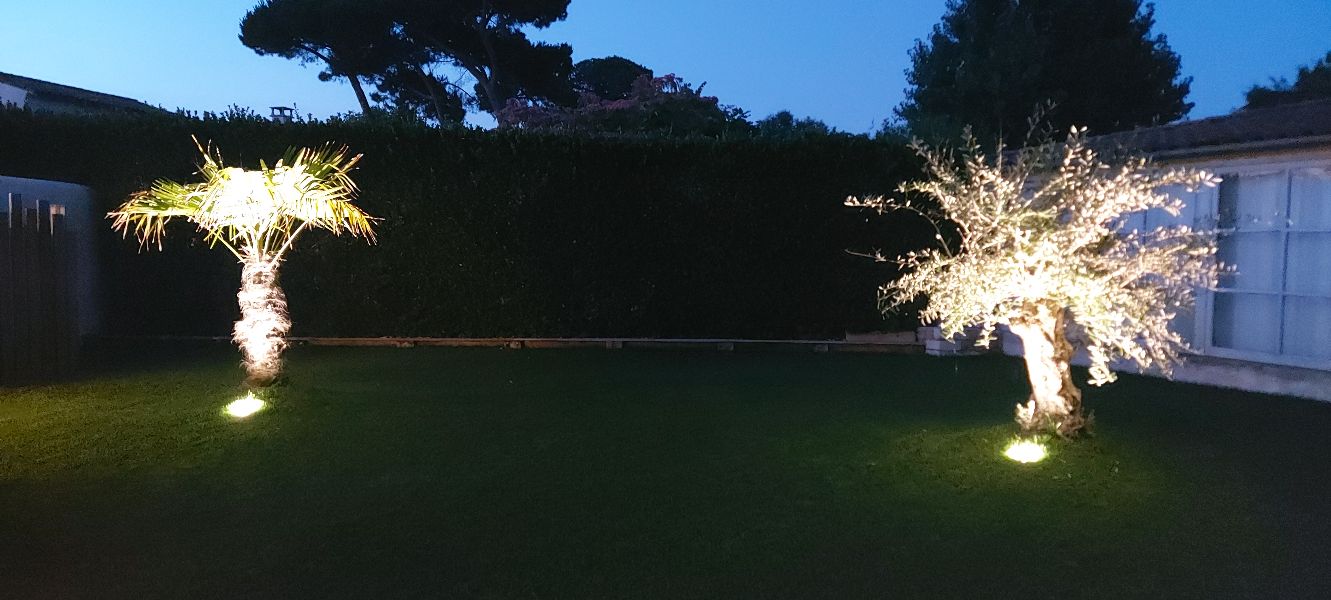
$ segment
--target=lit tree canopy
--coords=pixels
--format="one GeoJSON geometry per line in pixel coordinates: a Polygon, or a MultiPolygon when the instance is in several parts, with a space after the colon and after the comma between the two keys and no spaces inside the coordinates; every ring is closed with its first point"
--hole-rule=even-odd
{"type": "Polygon", "coordinates": [[[907,199],[877,198],[849,199],[847,204],[885,211],[906,210],[925,216],[939,228],[939,245],[897,258],[905,274],[881,289],[886,304],[895,306],[926,295],[928,302],[920,316],[927,322],[937,322],[948,337],[973,327],[980,328],[982,344],[992,342],[997,325],[1007,326],[1022,339],[1033,390],[1031,402],[1018,408],[1018,420],[1027,431],[1048,428],[1066,437],[1085,427],[1079,392],[1071,380],[1069,366],[1074,350],[1073,339],[1089,353],[1092,385],[1113,381],[1112,360],[1128,358],[1140,369],[1159,369],[1168,373],[1186,343],[1169,325],[1178,313],[1192,304],[1196,287],[1214,287],[1217,275],[1214,233],[1180,225],[1159,227],[1149,231],[1124,231],[1123,222],[1130,214],[1157,208],[1177,216],[1183,205],[1162,188],[1212,186],[1216,181],[1206,172],[1183,169],[1159,169],[1140,157],[1114,166],[1103,161],[1083,139],[1084,130],[1074,128],[1065,142],[987,157],[968,134],[960,156],[916,145],[926,162],[929,179],[903,186],[907,199]]]}
{"type": "Polygon", "coordinates": [[[269,385],[281,374],[281,355],[289,327],[285,296],[277,282],[278,270],[298,235],[308,228],[323,229],[336,234],[346,233],[373,241],[372,218],[352,203],[358,189],[348,174],[361,157],[349,156],[347,148],[329,145],[322,148],[291,150],[271,168],[261,163],[259,171],[223,166],[221,157],[203,149],[202,182],[185,184],[163,179],[135,194],[110,215],[114,229],[127,235],[132,231],[142,245],[159,245],[167,223],[181,217],[204,231],[206,242],[225,246],[242,263],[242,285],[238,297],[241,313],[232,336],[243,352],[250,386],[269,385]]]}
{"type": "Polygon", "coordinates": [[[931,139],[956,139],[966,125],[985,141],[1001,136],[1009,145],[1019,143],[1026,131],[1026,121],[1032,110],[1052,100],[1057,106],[1045,116],[1049,124],[1062,131],[1075,124],[1087,126],[1093,135],[1172,121],[1186,115],[1192,106],[1185,101],[1191,80],[1180,76],[1180,62],[1163,35],[1153,34],[1153,5],[1135,0],[948,0],[945,14],[927,39],[918,41],[912,52],[905,100],[895,111],[915,136],[931,139]]]}
{"type": "Polygon", "coordinates": [[[270,169],[263,163],[258,171],[222,166],[221,155],[203,151],[204,161],[199,170],[204,182],[184,184],[168,180],[158,180],[148,189],[137,193],[110,215],[115,229],[127,234],[132,231],[142,244],[159,243],[167,222],[178,217],[187,219],[204,231],[206,241],[223,245],[241,261],[258,260],[270,262],[281,261],[300,231],[310,227],[374,239],[370,218],[351,202],[358,190],[348,174],[361,157],[349,156],[346,147],[325,146],[317,149],[293,149],[270,169]]]}

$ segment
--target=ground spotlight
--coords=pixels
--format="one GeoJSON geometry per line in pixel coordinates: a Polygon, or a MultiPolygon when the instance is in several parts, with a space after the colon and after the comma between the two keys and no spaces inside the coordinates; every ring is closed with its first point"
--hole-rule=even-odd
{"type": "Polygon", "coordinates": [[[267,405],[264,401],[256,397],[250,392],[246,396],[233,401],[226,405],[225,410],[226,414],[235,418],[246,418],[263,409],[267,405]]]}
{"type": "Polygon", "coordinates": [[[1045,458],[1047,454],[1047,449],[1045,445],[1037,440],[1017,439],[1009,444],[1003,453],[1008,459],[1021,463],[1033,463],[1038,462],[1045,458]]]}

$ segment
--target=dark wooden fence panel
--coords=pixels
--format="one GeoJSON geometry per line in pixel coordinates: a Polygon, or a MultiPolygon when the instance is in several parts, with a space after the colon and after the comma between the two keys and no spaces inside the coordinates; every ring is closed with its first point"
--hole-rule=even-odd
{"type": "Polygon", "coordinates": [[[0,272],[0,356],[0,385],[19,385],[56,379],[68,374],[73,370],[77,355],[77,315],[73,295],[71,239],[62,206],[41,202],[27,202],[19,194],[6,194],[0,204],[0,272]]]}

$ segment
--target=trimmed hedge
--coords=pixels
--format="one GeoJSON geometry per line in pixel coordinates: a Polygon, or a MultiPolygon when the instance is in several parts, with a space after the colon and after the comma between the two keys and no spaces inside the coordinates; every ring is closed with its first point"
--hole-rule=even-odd
{"type": "MultiPolygon", "coordinates": [[[[319,232],[306,233],[282,273],[297,334],[349,336],[620,336],[798,338],[837,337],[847,330],[913,327],[913,314],[895,315],[885,322],[875,306],[876,287],[892,273],[845,250],[878,247],[890,253],[927,244],[931,232],[908,220],[882,222],[841,206],[846,195],[888,192],[920,171],[907,149],[858,138],[832,137],[793,141],[615,140],[484,131],[440,131],[388,123],[271,124],[265,121],[152,117],[64,117],[0,110],[0,174],[77,182],[94,188],[104,211],[157,178],[191,179],[198,155],[190,136],[215,143],[229,164],[272,160],[288,147],[336,141],[366,155],[355,176],[362,189],[360,205],[381,219],[376,247],[319,232]]],[[[187,224],[168,235],[165,252],[137,252],[133,240],[122,240],[107,227],[100,241],[107,332],[115,334],[226,334],[234,317],[239,268],[227,252],[208,250],[187,224]]]]}

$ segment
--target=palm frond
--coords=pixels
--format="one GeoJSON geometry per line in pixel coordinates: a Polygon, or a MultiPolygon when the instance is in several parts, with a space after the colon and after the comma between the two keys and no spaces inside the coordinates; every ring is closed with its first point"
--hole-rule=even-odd
{"type": "Polygon", "coordinates": [[[349,174],[360,159],[361,155],[350,156],[348,147],[329,144],[318,148],[291,149],[273,171],[277,179],[284,177],[297,193],[285,205],[286,213],[300,224],[327,230],[337,235],[345,231],[356,237],[363,237],[374,242],[372,224],[374,219],[352,203],[359,191],[349,174]]]}
{"type": "Polygon", "coordinates": [[[338,235],[345,231],[374,243],[373,218],[352,203],[359,190],[349,174],[360,159],[360,155],[351,155],[347,147],[330,144],[315,148],[290,149],[276,164],[253,171],[224,166],[220,155],[210,145],[206,148],[194,139],[203,157],[198,173],[203,179],[201,183],[185,184],[164,180],[156,182],[147,190],[138,192],[108,216],[114,219],[113,227],[127,236],[131,229],[143,245],[156,241],[159,249],[166,222],[180,216],[194,223],[206,233],[205,239],[211,244],[221,243],[240,259],[280,260],[298,234],[307,227],[324,229],[338,235]]]}
{"type": "Polygon", "coordinates": [[[132,231],[143,247],[155,243],[159,248],[166,223],[177,216],[192,220],[199,212],[203,195],[202,184],[187,185],[167,180],[158,180],[148,189],[136,193],[108,216],[113,219],[112,228],[126,236],[132,231]]]}

